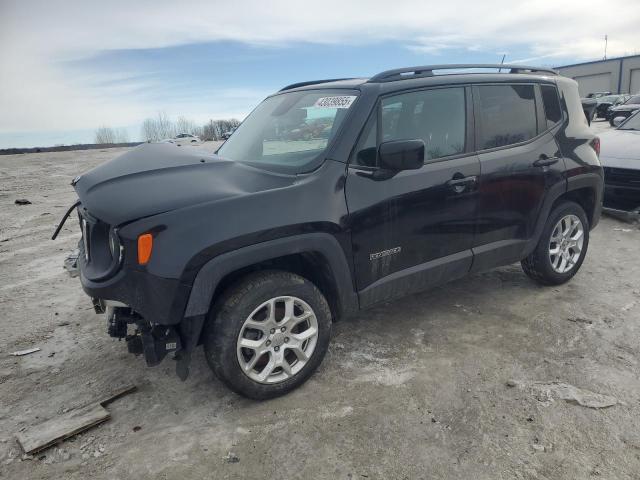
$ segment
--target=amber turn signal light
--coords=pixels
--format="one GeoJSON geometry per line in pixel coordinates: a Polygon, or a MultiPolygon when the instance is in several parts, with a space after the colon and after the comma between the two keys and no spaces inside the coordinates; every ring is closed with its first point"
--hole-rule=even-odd
{"type": "Polygon", "coordinates": [[[146,265],[151,257],[153,246],[153,236],[148,233],[138,236],[138,264],[142,265],[146,265]]]}

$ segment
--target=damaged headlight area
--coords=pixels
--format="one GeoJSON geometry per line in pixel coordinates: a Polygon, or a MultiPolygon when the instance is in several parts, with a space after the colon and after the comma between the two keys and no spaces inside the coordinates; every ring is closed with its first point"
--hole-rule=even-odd
{"type": "Polygon", "coordinates": [[[112,259],[116,261],[119,265],[122,261],[124,256],[124,249],[120,241],[117,228],[112,228],[109,235],[109,247],[112,259]]]}
{"type": "Polygon", "coordinates": [[[81,251],[81,266],[83,274],[91,281],[102,281],[115,275],[120,268],[124,257],[124,249],[118,234],[118,229],[94,217],[84,209],[79,209],[80,223],[82,237],[79,247],[81,251]]]}

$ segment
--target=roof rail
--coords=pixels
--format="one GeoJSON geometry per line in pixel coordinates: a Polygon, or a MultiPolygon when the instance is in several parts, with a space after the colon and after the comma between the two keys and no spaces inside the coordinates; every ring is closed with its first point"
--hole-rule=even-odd
{"type": "Polygon", "coordinates": [[[550,68],[543,68],[513,64],[445,64],[441,65],[432,65],[401,68],[384,71],[370,78],[367,83],[377,83],[393,81],[412,78],[428,77],[434,75],[434,70],[453,70],[477,68],[484,69],[498,69],[499,71],[503,69],[508,70],[508,73],[544,73],[558,75],[557,71],[550,68]]]}
{"type": "Polygon", "coordinates": [[[329,79],[319,80],[307,81],[295,83],[288,85],[278,91],[280,92],[296,88],[305,86],[332,82],[346,80],[351,80],[354,78],[336,78],[334,79],[329,79]]]}

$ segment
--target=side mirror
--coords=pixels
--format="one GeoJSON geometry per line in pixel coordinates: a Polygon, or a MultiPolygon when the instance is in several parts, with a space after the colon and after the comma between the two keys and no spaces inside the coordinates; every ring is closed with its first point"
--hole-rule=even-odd
{"type": "Polygon", "coordinates": [[[417,169],[421,168],[424,164],[425,152],[425,145],[423,140],[419,139],[403,140],[390,141],[380,144],[378,151],[379,164],[381,168],[395,171],[417,169]]]}
{"type": "Polygon", "coordinates": [[[623,123],[626,119],[625,117],[620,116],[613,118],[613,124],[616,128],[617,127],[623,123]]]}

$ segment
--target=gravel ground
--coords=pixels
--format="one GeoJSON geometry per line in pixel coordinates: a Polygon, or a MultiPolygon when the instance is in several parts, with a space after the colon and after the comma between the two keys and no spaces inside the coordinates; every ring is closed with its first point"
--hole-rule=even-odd
{"type": "Polygon", "coordinates": [[[69,183],[74,176],[125,151],[117,149],[21,155],[0,157],[0,302],[3,334],[0,340],[0,478],[33,479],[275,478],[412,479],[416,478],[537,479],[587,478],[640,479],[640,261],[640,228],[605,217],[592,235],[589,253],[579,274],[569,284],[546,289],[531,282],[516,264],[473,276],[418,295],[382,305],[336,325],[328,356],[317,373],[302,387],[283,398],[258,403],[236,396],[221,385],[207,368],[201,350],[195,355],[190,378],[184,383],[176,379],[172,359],[148,369],[141,358],[127,354],[125,344],[107,337],[104,318],[95,314],[77,279],[68,278],[60,265],[79,237],[74,221],[69,222],[56,242],[48,240],[56,222],[75,198],[69,183]],[[41,421],[100,398],[114,386],[134,382],[140,390],[109,405],[112,420],[31,458],[22,456],[13,434],[41,421]],[[596,410],[561,397],[573,398],[588,404],[602,397],[579,397],[585,391],[605,395],[616,405],[596,410]],[[8,356],[12,351],[38,346],[42,351],[23,357],[8,356]],[[32,205],[14,206],[16,198],[28,198],[32,205]]]}

